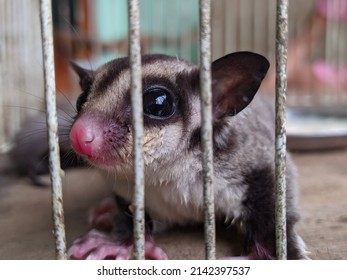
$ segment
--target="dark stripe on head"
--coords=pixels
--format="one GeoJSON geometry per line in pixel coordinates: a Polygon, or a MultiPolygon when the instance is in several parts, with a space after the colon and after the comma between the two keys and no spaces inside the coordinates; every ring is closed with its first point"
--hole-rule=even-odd
{"type": "MultiPolygon", "coordinates": [[[[102,71],[103,74],[96,83],[95,88],[95,93],[104,92],[108,89],[108,87],[112,86],[114,80],[116,80],[123,71],[130,68],[130,63],[128,57],[123,57],[125,58],[120,58],[112,60],[104,65],[97,70],[97,72],[102,71]]],[[[153,55],[146,55],[142,56],[142,66],[143,66],[160,61],[166,62],[169,61],[178,61],[175,57],[165,55],[155,54],[153,55]]],[[[146,73],[141,73],[144,75],[146,73]]]]}
{"type": "Polygon", "coordinates": [[[99,69],[105,73],[100,77],[95,86],[95,91],[96,93],[105,92],[112,84],[115,79],[117,79],[121,72],[125,71],[124,70],[129,68],[129,59],[127,58],[119,58],[121,59],[116,59],[109,62],[99,69]]]}

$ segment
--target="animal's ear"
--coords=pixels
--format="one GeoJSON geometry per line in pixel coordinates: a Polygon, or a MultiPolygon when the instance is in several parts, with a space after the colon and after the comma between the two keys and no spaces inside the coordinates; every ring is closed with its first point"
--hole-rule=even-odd
{"type": "Polygon", "coordinates": [[[93,71],[85,69],[81,67],[75,63],[74,62],[70,62],[71,66],[75,72],[79,77],[79,83],[81,88],[83,92],[87,92],[89,89],[93,81],[94,73],[93,71]]]}
{"type": "Polygon", "coordinates": [[[241,111],[251,102],[257,91],[262,81],[266,74],[269,67],[269,63],[267,59],[261,55],[250,52],[235,52],[227,55],[217,60],[212,63],[212,78],[213,110],[213,114],[215,121],[228,115],[235,115],[241,111]]]}

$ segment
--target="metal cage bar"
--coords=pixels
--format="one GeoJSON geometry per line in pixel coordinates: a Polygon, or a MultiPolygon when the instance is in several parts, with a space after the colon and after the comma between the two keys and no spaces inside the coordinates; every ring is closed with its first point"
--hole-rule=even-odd
{"type": "Polygon", "coordinates": [[[142,89],[141,57],[140,36],[140,25],[139,4],[139,0],[128,0],[129,22],[129,36],[130,46],[129,50],[131,81],[131,96],[133,131],[134,173],[134,195],[133,199],[134,213],[133,212],[134,217],[133,221],[134,225],[134,249],[133,253],[135,259],[140,260],[145,259],[144,246],[145,236],[144,238],[145,230],[144,199],[144,163],[142,147],[143,147],[143,112],[142,89]]]}
{"type": "Polygon", "coordinates": [[[205,249],[206,259],[215,259],[215,214],[214,197],[213,174],[213,152],[212,129],[212,104],[211,81],[211,4],[210,0],[200,0],[199,4],[200,18],[200,78],[201,100],[201,128],[202,150],[203,181],[204,205],[204,216],[205,220],[204,224],[205,238],[205,249]]]}
{"type": "Polygon", "coordinates": [[[56,250],[56,259],[67,259],[65,231],[63,206],[62,183],[62,175],[63,173],[60,166],[60,157],[58,139],[58,126],[56,105],[55,84],[54,54],[53,45],[53,37],[52,14],[51,0],[40,0],[40,13],[41,31],[43,51],[44,82],[46,106],[46,116],[48,132],[49,150],[49,162],[52,190],[52,204],[54,228],[53,233],[55,238],[56,250]]]}
{"type": "Polygon", "coordinates": [[[288,35],[288,0],[277,0],[277,12],[276,35],[276,138],[275,171],[276,193],[275,211],[276,223],[276,250],[277,258],[282,260],[287,258],[287,247],[286,224],[286,127],[286,108],[285,104],[286,100],[287,84],[287,57],[288,35]]]}

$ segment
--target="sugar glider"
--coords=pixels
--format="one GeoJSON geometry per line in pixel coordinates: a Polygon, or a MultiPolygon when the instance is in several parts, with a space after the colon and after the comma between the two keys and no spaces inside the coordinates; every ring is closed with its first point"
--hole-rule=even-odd
{"type": "MultiPolygon", "coordinates": [[[[237,52],[226,55],[212,63],[213,124],[214,186],[216,221],[226,227],[232,224],[239,225],[245,235],[242,256],[248,259],[276,259],[275,232],[275,207],[274,142],[275,120],[273,107],[256,93],[269,67],[269,62],[263,56],[249,52],[237,52]]],[[[189,62],[167,55],[144,55],[142,59],[144,128],[144,139],[146,234],[145,254],[148,259],[164,259],[168,256],[154,243],[153,234],[156,222],[170,227],[203,223],[202,167],[201,162],[199,68],[189,62]]],[[[69,256],[76,259],[130,259],[133,242],[131,202],[133,194],[131,179],[133,175],[132,130],[129,59],[121,58],[110,61],[95,71],[87,71],[75,65],[75,69],[79,76],[82,92],[77,102],[77,115],[70,132],[70,139],[74,150],[92,165],[114,175],[115,185],[114,191],[118,201],[117,212],[110,222],[108,233],[95,229],[75,241],[69,249],[69,256]]],[[[307,258],[304,244],[293,228],[299,217],[296,198],[297,185],[294,166],[288,154],[287,163],[287,225],[288,241],[287,246],[289,259],[303,259],[307,258]]],[[[95,221],[102,221],[107,207],[102,207],[95,214],[95,221]]]]}

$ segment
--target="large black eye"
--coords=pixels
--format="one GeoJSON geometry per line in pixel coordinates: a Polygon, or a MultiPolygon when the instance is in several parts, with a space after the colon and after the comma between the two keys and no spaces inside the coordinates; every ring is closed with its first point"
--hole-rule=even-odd
{"type": "Polygon", "coordinates": [[[86,92],[82,92],[79,96],[76,102],[76,106],[77,112],[81,112],[80,111],[83,105],[87,100],[88,93],[86,92]]]}
{"type": "Polygon", "coordinates": [[[160,87],[154,87],[146,90],[143,97],[143,106],[144,114],[153,118],[162,119],[168,118],[172,116],[175,111],[176,106],[172,95],[167,89],[160,87]]]}

